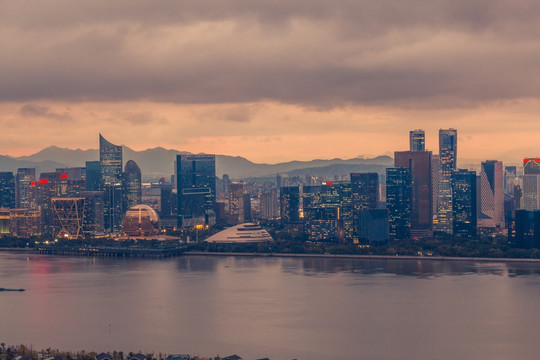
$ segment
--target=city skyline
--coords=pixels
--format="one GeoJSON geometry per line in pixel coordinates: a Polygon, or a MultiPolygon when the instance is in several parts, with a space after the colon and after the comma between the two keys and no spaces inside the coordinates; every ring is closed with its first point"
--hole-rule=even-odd
{"type": "Polygon", "coordinates": [[[54,0],[30,7],[13,1],[0,5],[0,39],[7,55],[0,60],[5,75],[0,86],[0,116],[3,132],[0,154],[28,155],[50,145],[72,148],[93,148],[93,135],[103,131],[114,143],[127,144],[138,150],[158,146],[198,153],[203,152],[247,157],[252,161],[274,163],[283,161],[384,154],[409,148],[403,133],[418,128],[426,130],[426,150],[436,150],[436,132],[441,128],[460,128],[460,157],[478,160],[499,159],[507,163],[538,154],[536,135],[540,130],[540,89],[535,77],[538,54],[536,43],[540,30],[535,20],[539,5],[531,1],[502,2],[482,1],[476,3],[439,1],[396,6],[392,3],[298,1],[267,4],[235,1],[223,5],[205,1],[167,3],[121,2],[114,6],[101,2],[69,2],[54,0]]]}

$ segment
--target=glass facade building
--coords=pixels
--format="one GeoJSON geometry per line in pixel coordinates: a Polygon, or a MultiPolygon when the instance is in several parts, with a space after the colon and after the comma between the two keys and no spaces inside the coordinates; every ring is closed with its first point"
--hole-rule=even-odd
{"type": "Polygon", "coordinates": [[[388,211],[389,235],[390,239],[406,239],[410,237],[411,202],[411,180],[409,168],[386,168],[386,203],[388,211]]]}
{"type": "Polygon", "coordinates": [[[453,198],[452,202],[453,208],[453,233],[456,235],[468,237],[469,236],[475,236],[477,227],[477,206],[476,201],[477,197],[476,190],[477,177],[475,171],[471,171],[460,169],[453,173],[452,184],[452,190],[453,198]]]}
{"type": "Polygon", "coordinates": [[[113,144],[108,141],[100,134],[99,136],[100,148],[100,165],[101,181],[101,185],[108,184],[113,184],[121,182],[122,167],[122,147],[113,144]]]}
{"type": "Polygon", "coordinates": [[[215,223],[216,180],[215,169],[215,155],[177,155],[176,161],[177,167],[177,171],[176,175],[178,194],[178,227],[188,227],[198,225],[210,225],[215,223]]]}
{"type": "Polygon", "coordinates": [[[457,129],[441,129],[439,132],[439,158],[440,164],[438,194],[438,206],[437,213],[438,223],[437,230],[448,233],[452,233],[453,229],[452,222],[453,211],[452,200],[452,177],[453,173],[456,169],[457,163],[457,129]]]}

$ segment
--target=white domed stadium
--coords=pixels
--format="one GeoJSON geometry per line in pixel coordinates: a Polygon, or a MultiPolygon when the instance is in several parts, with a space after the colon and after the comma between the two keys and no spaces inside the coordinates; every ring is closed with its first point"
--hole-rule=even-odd
{"type": "Polygon", "coordinates": [[[154,209],[147,205],[141,205],[132,206],[125,214],[122,223],[123,231],[129,236],[147,236],[157,234],[160,227],[160,220],[158,215],[154,209]]]}
{"type": "Polygon", "coordinates": [[[237,243],[257,243],[269,241],[273,241],[272,236],[258,225],[251,223],[245,223],[243,224],[228,228],[206,239],[205,242],[216,243],[230,244],[237,243]]]}

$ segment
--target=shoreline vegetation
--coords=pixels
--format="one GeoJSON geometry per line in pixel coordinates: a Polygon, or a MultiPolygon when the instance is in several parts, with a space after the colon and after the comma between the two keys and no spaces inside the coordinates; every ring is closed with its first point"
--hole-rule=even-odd
{"type": "MultiPolygon", "coordinates": [[[[540,249],[530,246],[526,248],[519,247],[509,241],[509,237],[502,235],[491,235],[472,238],[459,238],[444,234],[420,239],[395,241],[381,244],[359,244],[328,242],[311,242],[294,233],[283,231],[271,231],[274,241],[269,242],[242,244],[218,244],[202,241],[188,243],[176,240],[138,239],[128,239],[116,240],[99,238],[80,240],[68,240],[60,239],[53,241],[38,238],[22,239],[6,237],[0,238],[0,251],[40,254],[76,256],[133,257],[153,258],[157,259],[185,255],[265,256],[286,257],[313,257],[375,259],[450,260],[496,261],[503,262],[540,262],[540,249]]],[[[202,231],[199,239],[204,239],[213,233],[202,231]]]]}
{"type": "Polygon", "coordinates": [[[67,351],[51,348],[36,350],[32,346],[20,345],[15,346],[2,343],[0,345],[0,360],[94,360],[98,359],[107,360],[195,360],[222,360],[227,359],[218,355],[209,357],[205,356],[184,354],[180,355],[174,354],[168,354],[160,352],[156,354],[143,352],[130,352],[118,351],[100,352],[83,350],[75,351],[67,351]]]}

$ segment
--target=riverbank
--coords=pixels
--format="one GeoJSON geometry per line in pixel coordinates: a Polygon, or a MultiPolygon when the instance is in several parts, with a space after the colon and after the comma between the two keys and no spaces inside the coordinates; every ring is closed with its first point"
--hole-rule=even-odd
{"type": "Polygon", "coordinates": [[[248,253],[226,252],[210,252],[188,251],[181,254],[185,256],[238,256],[261,257],[279,257],[302,258],[330,258],[353,259],[376,260],[403,260],[426,261],[466,261],[489,262],[521,262],[540,263],[540,259],[522,258],[497,258],[475,257],[456,257],[434,256],[403,256],[397,255],[393,256],[389,255],[364,255],[342,254],[299,254],[277,253],[248,253]]]}

